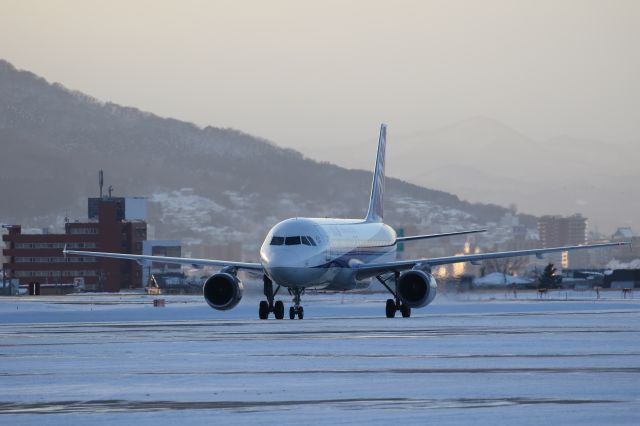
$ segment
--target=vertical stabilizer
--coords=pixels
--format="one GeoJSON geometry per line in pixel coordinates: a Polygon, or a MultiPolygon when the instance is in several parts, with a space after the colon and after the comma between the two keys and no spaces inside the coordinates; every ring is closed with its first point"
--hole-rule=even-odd
{"type": "Polygon", "coordinates": [[[379,141],[373,178],[369,206],[366,218],[366,221],[371,222],[382,222],[383,218],[384,183],[385,179],[385,159],[386,137],[386,125],[381,123],[379,141]]]}

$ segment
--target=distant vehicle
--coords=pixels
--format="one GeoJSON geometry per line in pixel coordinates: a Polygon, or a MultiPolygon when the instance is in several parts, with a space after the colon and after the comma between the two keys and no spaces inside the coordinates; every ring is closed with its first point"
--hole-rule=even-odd
{"type": "Polygon", "coordinates": [[[368,211],[365,219],[339,219],[293,218],[280,222],[269,231],[260,249],[260,263],[251,263],[230,261],[68,250],[64,249],[64,254],[164,263],[222,267],[221,271],[208,278],[203,285],[203,295],[208,305],[217,310],[227,310],[237,306],[243,294],[243,284],[237,277],[238,270],[248,270],[263,274],[263,287],[265,298],[259,305],[259,318],[266,320],[271,312],[277,320],[284,318],[285,311],[284,302],[275,299],[281,288],[287,288],[293,300],[289,310],[289,317],[302,319],[304,315],[301,298],[307,288],[345,291],[361,288],[375,278],[394,296],[386,301],[386,316],[392,318],[399,310],[403,317],[410,317],[411,309],[424,307],[434,300],[438,285],[430,270],[434,266],[464,262],[474,263],[487,259],[533,255],[540,256],[546,253],[625,245],[629,243],[610,243],[476,254],[409,260],[396,260],[397,243],[481,232],[486,230],[473,230],[438,234],[398,237],[391,227],[383,223],[383,203],[385,176],[386,126],[382,123],[380,133],[368,211]]]}

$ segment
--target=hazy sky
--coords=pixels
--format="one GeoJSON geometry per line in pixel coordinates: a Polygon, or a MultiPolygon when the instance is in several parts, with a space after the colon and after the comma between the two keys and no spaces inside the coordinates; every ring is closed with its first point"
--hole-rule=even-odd
{"type": "Polygon", "coordinates": [[[200,124],[235,128],[267,138],[279,144],[300,149],[324,143],[358,143],[375,137],[380,121],[387,121],[392,132],[408,133],[450,124],[474,116],[487,116],[503,122],[534,138],[549,138],[563,134],[609,141],[640,141],[640,0],[564,1],[269,1],[52,1],[0,0],[0,56],[17,66],[99,98],[200,124]]]}

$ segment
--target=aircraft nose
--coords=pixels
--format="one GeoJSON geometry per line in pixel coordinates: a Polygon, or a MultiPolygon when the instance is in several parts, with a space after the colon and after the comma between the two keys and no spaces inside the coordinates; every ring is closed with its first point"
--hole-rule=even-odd
{"type": "Polygon", "coordinates": [[[303,287],[317,283],[322,276],[322,271],[318,269],[297,267],[272,267],[267,269],[269,276],[278,284],[287,287],[303,287]]]}
{"type": "Polygon", "coordinates": [[[272,280],[278,284],[288,287],[294,287],[308,284],[316,281],[323,271],[309,267],[300,259],[296,258],[295,253],[293,253],[286,247],[276,247],[264,253],[263,259],[263,264],[267,273],[272,280]]]}
{"type": "Polygon", "coordinates": [[[287,263],[288,257],[281,249],[277,248],[268,248],[262,255],[262,259],[264,266],[268,268],[279,267],[283,267],[290,266],[287,263]]]}

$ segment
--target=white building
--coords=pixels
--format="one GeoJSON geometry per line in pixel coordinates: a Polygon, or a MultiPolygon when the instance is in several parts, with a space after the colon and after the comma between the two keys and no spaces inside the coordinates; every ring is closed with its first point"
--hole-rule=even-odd
{"type": "MultiPolygon", "coordinates": [[[[143,243],[143,254],[147,255],[177,257],[182,257],[181,240],[145,240],[143,243]]],[[[142,269],[142,275],[143,285],[146,286],[149,280],[149,274],[182,273],[182,268],[180,264],[165,264],[153,262],[146,262],[142,269]]]]}

